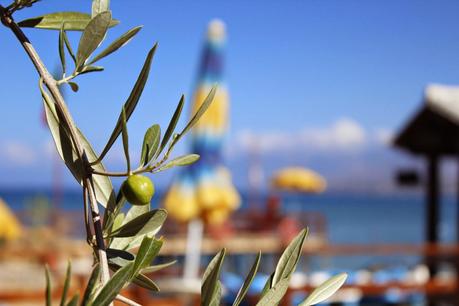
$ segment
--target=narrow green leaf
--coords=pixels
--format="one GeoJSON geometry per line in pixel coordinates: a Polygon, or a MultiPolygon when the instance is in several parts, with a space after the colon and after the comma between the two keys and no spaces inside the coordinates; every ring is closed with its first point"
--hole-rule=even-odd
{"type": "MultiPolygon", "coordinates": [[[[129,249],[137,247],[140,244],[143,237],[139,236],[140,237],[114,238],[110,243],[110,247],[120,249],[129,249]],[[129,248],[127,248],[132,242],[133,246],[129,248]]],[[[120,226],[124,225],[135,218],[150,211],[150,205],[143,205],[139,206],[134,204],[128,211],[121,225],[117,227],[113,227],[112,232],[116,231],[120,226]]]]}
{"type": "Polygon", "coordinates": [[[202,104],[182,131],[174,137],[170,145],[169,146],[167,154],[169,154],[177,142],[194,126],[206,111],[211,104],[214,98],[217,88],[215,85],[210,91],[208,95],[204,100],[202,104]]]}
{"type": "Polygon", "coordinates": [[[144,137],[141,154],[140,164],[143,166],[147,165],[153,158],[156,154],[159,145],[161,132],[160,127],[157,123],[149,128],[147,130],[144,137]]]}
{"type": "Polygon", "coordinates": [[[104,68],[100,66],[84,66],[79,72],[80,75],[93,72],[99,72],[104,70],[104,68]]]}
{"type": "Polygon", "coordinates": [[[111,19],[111,14],[109,11],[105,11],[92,18],[84,30],[79,43],[77,54],[76,70],[78,71],[82,68],[89,56],[93,53],[103,40],[105,36],[109,26],[111,19]]]}
{"type": "Polygon", "coordinates": [[[64,26],[64,30],[71,30],[82,31],[88,24],[92,17],[88,14],[77,12],[57,12],[49,14],[32,18],[21,21],[17,24],[21,27],[31,27],[43,29],[61,30],[64,26]]]}
{"type": "MultiPolygon", "coordinates": [[[[60,117],[57,113],[53,99],[47,94],[43,87],[43,81],[40,79],[39,86],[43,99],[46,117],[57,151],[77,181],[82,185],[83,171],[82,161],[78,157],[74,146],[67,128],[64,126],[60,117]]],[[[105,207],[108,205],[115,205],[110,203],[115,200],[112,184],[110,178],[106,176],[94,175],[93,178],[96,196],[98,202],[105,207]]],[[[77,135],[89,159],[94,160],[98,158],[88,141],[78,128],[77,131],[77,135]]],[[[106,171],[102,163],[99,163],[93,167],[99,171],[106,171]]]]}
{"type": "MultiPolygon", "coordinates": [[[[157,47],[157,44],[155,44],[148,54],[144,63],[143,67],[133,88],[127,100],[124,105],[124,107],[126,114],[126,121],[128,121],[136,106],[142,93],[149,75],[151,65],[153,57],[157,47]]],[[[98,161],[102,160],[111,147],[118,137],[122,130],[122,119],[121,114],[118,119],[117,123],[108,141],[99,157],[98,161]]]]}
{"type": "Polygon", "coordinates": [[[73,92],[78,92],[79,88],[78,84],[74,82],[69,81],[69,82],[66,83],[71,87],[71,88],[73,92]]]}
{"type": "Polygon", "coordinates": [[[128,132],[126,122],[126,115],[124,106],[123,106],[121,114],[122,114],[122,133],[123,147],[127,165],[127,172],[130,173],[131,169],[130,159],[129,150],[129,145],[128,132]]]}
{"type": "Polygon", "coordinates": [[[153,273],[171,266],[175,264],[178,261],[174,260],[173,261],[161,264],[150,266],[142,269],[141,272],[142,273],[144,274],[153,273]]]}
{"type": "Polygon", "coordinates": [[[209,304],[207,305],[212,306],[220,306],[221,299],[222,295],[222,287],[221,282],[219,279],[216,283],[215,290],[211,300],[209,304]]]}
{"type": "Polygon", "coordinates": [[[94,267],[91,274],[83,296],[82,305],[88,305],[90,300],[92,296],[95,292],[99,278],[100,272],[100,267],[98,262],[94,267]]]}
{"type": "Polygon", "coordinates": [[[149,212],[150,210],[150,205],[132,205],[128,211],[122,225],[123,225],[129,222],[139,216],[149,212]]]}
{"type": "Polygon", "coordinates": [[[76,57],[71,46],[70,42],[66,33],[64,29],[63,34],[63,38],[66,48],[74,62],[75,64],[76,62],[76,57]]]}
{"type": "MultiPolygon", "coordinates": [[[[119,213],[121,209],[124,205],[126,201],[125,197],[124,197],[122,192],[120,190],[117,195],[116,200],[110,203],[106,208],[104,212],[103,225],[103,229],[105,234],[110,233],[115,228],[114,223],[117,218],[121,215],[122,215],[122,222],[124,219],[124,214],[119,213]]],[[[121,223],[117,225],[119,225],[118,228],[121,224],[121,223]]]]}
{"type": "Polygon", "coordinates": [[[333,295],[343,285],[347,278],[347,273],[342,273],[332,277],[323,283],[312,292],[299,306],[307,306],[314,305],[320,303],[324,301],[333,295]]]}
{"type": "Polygon", "coordinates": [[[286,278],[280,280],[277,284],[267,291],[267,292],[260,300],[256,305],[257,306],[271,306],[276,305],[281,301],[288,289],[290,280],[286,278]]]}
{"type": "Polygon", "coordinates": [[[211,104],[215,96],[215,95],[217,88],[216,86],[213,86],[210,91],[209,93],[199,108],[194,115],[180,134],[183,135],[187,133],[198,121],[207,110],[211,104]]]}
{"type": "Polygon", "coordinates": [[[173,159],[164,165],[159,168],[156,172],[163,171],[170,168],[177,166],[184,166],[189,165],[197,161],[200,157],[198,154],[187,154],[173,159]]]}
{"type": "Polygon", "coordinates": [[[110,0],[93,0],[92,3],[92,17],[94,17],[99,14],[105,11],[107,11],[109,10],[110,0]]]}
{"type": "MultiPolygon", "coordinates": [[[[91,17],[89,14],[77,12],[58,12],[31,18],[18,22],[19,27],[37,28],[40,29],[56,30],[60,30],[65,23],[64,30],[77,31],[83,31],[87,26],[91,19],[91,17]]],[[[112,20],[110,23],[110,28],[120,23],[116,20],[112,20]]]]}
{"type": "Polygon", "coordinates": [[[274,275],[274,271],[268,278],[260,294],[260,297],[263,297],[272,287],[272,282],[274,275]]]}
{"type": "Polygon", "coordinates": [[[146,235],[143,239],[136,257],[133,270],[134,275],[133,276],[137,275],[140,270],[147,267],[159,253],[160,250],[163,244],[163,240],[157,240],[153,238],[146,235]]]}
{"type": "Polygon", "coordinates": [[[163,151],[172,135],[174,131],[180,117],[184,104],[184,96],[182,95],[178,104],[170,121],[159,149],[156,153],[154,157],[155,159],[163,151]]]}
{"type": "Polygon", "coordinates": [[[46,300],[46,306],[50,306],[52,305],[51,286],[50,274],[48,265],[45,265],[45,269],[46,285],[46,296],[45,294],[46,300]]]}
{"type": "Polygon", "coordinates": [[[218,285],[221,267],[222,266],[226,251],[227,250],[223,249],[211,260],[204,273],[202,281],[201,292],[201,306],[206,306],[211,304],[214,299],[215,301],[215,296],[219,294],[219,290],[218,285]]]}
{"type": "MultiPolygon", "coordinates": [[[[92,178],[93,179],[96,196],[97,201],[104,207],[114,205],[115,199],[115,195],[113,187],[111,180],[108,176],[98,175],[93,175],[92,178]]],[[[86,153],[89,160],[93,160],[97,159],[97,155],[92,147],[89,142],[80,130],[77,127],[77,134],[83,147],[85,153],[86,153]]],[[[107,172],[102,162],[97,164],[92,166],[96,171],[107,172]]]]}
{"type": "Polygon", "coordinates": [[[257,273],[261,257],[261,252],[259,252],[245,280],[236,297],[234,301],[233,306],[237,306],[241,303],[247,292],[251,284],[253,279],[257,273]]]}
{"type": "Polygon", "coordinates": [[[123,223],[125,216],[125,214],[123,213],[119,213],[115,218],[113,222],[113,230],[115,230],[119,228],[123,223]]]}
{"type": "Polygon", "coordinates": [[[134,262],[131,262],[117,271],[110,279],[107,283],[101,290],[94,300],[90,305],[104,306],[108,305],[114,300],[116,296],[130,278],[132,274],[133,269],[134,265],[134,262]]]}
{"type": "MultiPolygon", "coordinates": [[[[160,291],[160,288],[149,278],[142,273],[138,273],[132,280],[133,283],[143,288],[156,292],[160,291]]],[[[122,266],[116,263],[109,262],[109,267],[114,271],[118,271],[121,267],[122,266]]]]}
{"type": "Polygon", "coordinates": [[[160,229],[167,217],[167,212],[163,209],[157,209],[141,215],[135,218],[122,226],[111,234],[110,237],[131,237],[136,235],[139,236],[145,234],[154,235],[160,229]]]}
{"type": "Polygon", "coordinates": [[[60,115],[58,115],[55,107],[54,100],[48,95],[44,89],[42,80],[41,79],[39,85],[43,100],[47,122],[50,130],[57,150],[60,156],[77,181],[81,183],[82,177],[82,165],[81,160],[78,159],[75,148],[70,137],[70,133],[67,128],[62,122],[60,115]]]}
{"type": "Polygon", "coordinates": [[[64,48],[64,37],[65,33],[64,28],[64,23],[63,23],[59,33],[59,45],[58,43],[59,55],[60,59],[62,68],[62,74],[65,75],[66,73],[66,62],[64,48]]]}
{"type": "Polygon", "coordinates": [[[72,298],[66,305],[67,306],[77,306],[78,304],[79,299],[79,295],[77,292],[72,298]]]}
{"type": "Polygon", "coordinates": [[[155,292],[159,292],[161,290],[160,289],[157,284],[152,281],[151,279],[146,276],[142,274],[139,274],[135,276],[135,278],[131,281],[135,284],[141,287],[155,292]]]}
{"type": "Polygon", "coordinates": [[[291,275],[294,271],[301,255],[305,239],[307,235],[308,231],[304,228],[290,243],[284,251],[276,267],[272,282],[272,286],[276,285],[279,281],[286,278],[289,279],[291,275]]]}
{"type": "Polygon", "coordinates": [[[71,263],[69,260],[67,267],[66,273],[63,290],[60,303],[60,306],[64,306],[67,298],[67,294],[70,283],[71,277],[71,263]]]}
{"type": "Polygon", "coordinates": [[[132,29],[131,29],[125,33],[113,42],[105,49],[100,53],[93,58],[89,63],[89,65],[90,65],[107,56],[116,51],[120,48],[127,44],[140,30],[143,26],[138,26],[132,29]]]}

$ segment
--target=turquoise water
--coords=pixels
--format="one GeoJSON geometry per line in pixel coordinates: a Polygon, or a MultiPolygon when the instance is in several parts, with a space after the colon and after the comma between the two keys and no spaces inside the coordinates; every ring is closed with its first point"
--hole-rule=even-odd
{"type": "MultiPolygon", "coordinates": [[[[418,243],[423,241],[424,225],[424,200],[422,195],[390,195],[325,194],[321,195],[281,195],[282,210],[287,213],[293,213],[300,211],[317,212],[325,216],[328,236],[329,240],[333,243],[418,243]]],[[[51,192],[47,190],[0,190],[0,196],[16,211],[24,210],[34,206],[37,199],[44,198],[52,199],[51,192]]],[[[453,242],[456,238],[456,205],[455,198],[451,196],[446,196],[441,199],[440,213],[441,211],[440,234],[441,240],[445,242],[453,242]]],[[[80,212],[82,208],[81,192],[77,191],[67,191],[60,194],[61,202],[60,207],[65,211],[80,212]]],[[[153,206],[157,206],[161,196],[157,194],[154,199],[153,206]]],[[[247,206],[244,195],[242,209],[247,206]]]]}

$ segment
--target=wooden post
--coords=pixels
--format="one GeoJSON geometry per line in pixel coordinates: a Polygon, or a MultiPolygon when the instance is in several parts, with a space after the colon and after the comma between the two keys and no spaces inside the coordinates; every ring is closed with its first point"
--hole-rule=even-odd
{"type": "MultiPolygon", "coordinates": [[[[428,156],[427,175],[427,185],[426,192],[427,190],[426,199],[427,200],[426,207],[425,216],[426,242],[429,244],[433,244],[437,243],[439,239],[438,230],[439,208],[439,193],[438,156],[434,154],[428,156]]],[[[437,270],[437,266],[436,262],[437,258],[427,257],[425,259],[427,265],[428,265],[431,277],[435,276],[437,270]]]]}

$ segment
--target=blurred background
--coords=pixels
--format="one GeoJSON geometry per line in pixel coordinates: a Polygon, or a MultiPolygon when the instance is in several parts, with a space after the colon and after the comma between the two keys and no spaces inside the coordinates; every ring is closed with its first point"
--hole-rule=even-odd
{"type": "MultiPolygon", "coordinates": [[[[79,93],[65,92],[73,117],[97,150],[101,150],[135,81],[149,47],[159,42],[147,87],[129,124],[131,160],[138,160],[145,130],[155,122],[165,129],[182,93],[186,95],[186,109],[178,126],[183,126],[214,83],[220,84],[215,102],[190,136],[179,144],[173,155],[200,153],[199,162],[188,168],[176,168],[151,176],[157,190],[151,206],[168,208],[170,216],[164,228],[165,244],[160,261],[178,260],[176,264],[153,276],[164,290],[159,295],[129,287],[127,294],[156,305],[187,305],[199,300],[199,276],[212,255],[225,245],[229,249],[222,279],[226,301],[232,301],[259,250],[263,252],[261,270],[251,287],[246,305],[253,305],[285,245],[304,226],[311,230],[284,305],[297,305],[312,289],[334,273],[349,272],[347,285],[329,302],[338,305],[458,305],[459,230],[458,221],[459,86],[459,2],[455,1],[198,1],[112,1],[111,10],[121,24],[108,32],[108,42],[140,23],[144,28],[129,45],[104,61],[105,72],[81,76],[79,93]]],[[[0,234],[0,305],[39,305],[44,285],[43,263],[49,263],[56,279],[62,278],[68,257],[73,259],[76,289],[84,285],[93,259],[85,243],[81,190],[58,157],[43,118],[41,99],[33,67],[8,30],[2,29],[2,96],[3,105],[0,126],[0,234]]],[[[25,31],[49,67],[58,66],[58,41],[56,31],[25,31]]],[[[47,0],[17,14],[18,20],[56,11],[90,11],[90,1],[67,1],[47,0]]],[[[126,169],[121,140],[105,159],[107,168],[114,171],[126,169]]],[[[76,48],[79,34],[69,31],[69,36],[76,48]]],[[[115,187],[123,181],[114,179],[115,187]]]]}

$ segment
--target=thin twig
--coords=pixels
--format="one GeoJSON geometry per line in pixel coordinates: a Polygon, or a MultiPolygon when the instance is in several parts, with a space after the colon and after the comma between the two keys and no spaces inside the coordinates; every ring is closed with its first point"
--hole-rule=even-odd
{"type": "Polygon", "coordinates": [[[102,171],[94,169],[91,170],[93,174],[105,176],[116,177],[124,177],[128,176],[132,174],[138,174],[152,171],[153,168],[148,167],[144,167],[144,168],[137,169],[133,171],[129,172],[112,172],[102,171]]]}
{"type": "Polygon", "coordinates": [[[142,306],[142,305],[135,302],[119,294],[116,296],[116,300],[118,300],[128,305],[135,306],[142,306]]]}

